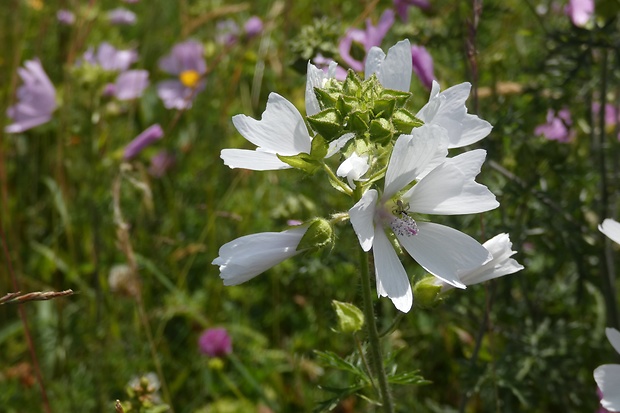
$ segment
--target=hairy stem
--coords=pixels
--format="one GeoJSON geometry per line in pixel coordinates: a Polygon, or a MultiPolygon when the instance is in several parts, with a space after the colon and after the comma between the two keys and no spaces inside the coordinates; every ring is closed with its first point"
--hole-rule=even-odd
{"type": "Polygon", "coordinates": [[[393,413],[393,403],[389,389],[387,377],[383,363],[383,359],[380,346],[380,341],[374,313],[371,286],[371,278],[368,261],[369,259],[368,253],[363,251],[360,247],[360,253],[359,257],[361,274],[363,302],[363,307],[369,339],[369,349],[371,357],[371,364],[376,381],[378,385],[382,400],[383,410],[386,413],[393,413]]]}

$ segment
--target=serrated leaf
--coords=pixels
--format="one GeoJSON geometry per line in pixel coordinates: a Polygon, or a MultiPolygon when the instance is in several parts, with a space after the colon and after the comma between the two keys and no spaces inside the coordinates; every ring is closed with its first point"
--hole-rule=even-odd
{"type": "Polygon", "coordinates": [[[419,370],[414,370],[414,371],[398,374],[392,376],[388,376],[388,382],[393,384],[424,385],[431,384],[432,382],[423,378],[419,373],[419,370]]]}

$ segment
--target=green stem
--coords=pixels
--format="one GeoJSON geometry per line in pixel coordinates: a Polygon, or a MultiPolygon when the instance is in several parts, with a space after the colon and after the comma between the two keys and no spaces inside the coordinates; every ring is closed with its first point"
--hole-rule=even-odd
{"type": "Polygon", "coordinates": [[[326,172],[330,178],[332,182],[340,187],[343,192],[350,196],[354,195],[353,194],[353,190],[347,185],[343,183],[342,182],[335,174],[331,168],[324,163],[322,164],[323,168],[326,172]]]}
{"type": "Polygon", "coordinates": [[[371,286],[371,279],[368,261],[368,254],[360,248],[360,253],[359,257],[361,274],[363,302],[364,311],[369,339],[369,347],[374,375],[380,390],[384,413],[393,413],[393,405],[389,389],[387,377],[383,363],[383,358],[381,352],[379,336],[374,313],[371,286]]]}

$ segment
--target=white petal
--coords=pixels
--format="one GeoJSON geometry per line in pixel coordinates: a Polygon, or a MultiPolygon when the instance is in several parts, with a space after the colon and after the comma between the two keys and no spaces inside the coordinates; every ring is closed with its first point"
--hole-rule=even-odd
{"type": "Polygon", "coordinates": [[[413,301],[412,289],[406,272],[392,245],[383,230],[376,231],[373,246],[373,253],[377,286],[377,291],[380,296],[386,296],[390,298],[397,309],[405,313],[411,309],[413,301]]]}
{"type": "Polygon", "coordinates": [[[449,147],[452,148],[462,147],[478,141],[487,136],[493,127],[487,122],[472,114],[467,114],[467,109],[465,104],[471,88],[471,84],[466,82],[452,87],[439,94],[439,85],[434,81],[429,101],[416,115],[419,118],[426,123],[442,126],[446,129],[449,137],[449,147]]]}
{"type": "Polygon", "coordinates": [[[594,378],[603,395],[601,401],[601,405],[605,408],[612,411],[620,411],[620,365],[616,364],[608,364],[597,367],[594,371],[594,378]]]}
{"type": "Polygon", "coordinates": [[[483,212],[496,208],[500,205],[487,187],[474,181],[475,177],[480,172],[480,165],[484,160],[486,153],[483,149],[467,152],[454,158],[448,159],[430,172],[406,193],[403,197],[409,204],[412,211],[429,214],[448,215],[454,215],[483,212]]]}
{"type": "Polygon", "coordinates": [[[223,280],[225,285],[236,285],[244,282],[256,276],[284,260],[301,252],[296,249],[307,228],[303,226],[286,231],[259,233],[241,237],[223,245],[219,250],[219,256],[211,263],[219,266],[220,276],[223,280]]]}
{"type": "Polygon", "coordinates": [[[372,47],[367,54],[365,66],[365,78],[368,79],[372,74],[376,74],[379,81],[386,88],[409,92],[411,79],[412,71],[412,59],[411,48],[408,38],[399,42],[388,50],[387,57],[379,47],[372,47]]]}
{"type": "Polygon", "coordinates": [[[355,189],[356,186],[354,181],[359,181],[360,179],[369,169],[368,158],[367,156],[360,157],[354,151],[351,156],[344,161],[339,167],[336,172],[336,175],[342,177],[346,177],[351,188],[355,189]]]}
{"type": "Polygon", "coordinates": [[[361,246],[364,251],[369,251],[372,247],[375,234],[374,223],[374,217],[378,198],[378,194],[376,190],[372,189],[366,192],[362,197],[349,211],[350,220],[361,246]]]}
{"type": "Polygon", "coordinates": [[[335,154],[346,145],[348,141],[355,137],[355,133],[347,133],[329,143],[328,151],[325,158],[329,158],[335,154]]]}
{"type": "Polygon", "coordinates": [[[438,162],[447,155],[447,148],[443,144],[445,137],[445,132],[442,128],[430,125],[424,125],[413,130],[411,135],[400,135],[394,146],[385,177],[385,185],[383,199],[389,199],[396,193],[412,182],[417,176],[425,170],[430,163],[438,162]]]}
{"type": "Polygon", "coordinates": [[[237,115],[232,118],[234,125],[242,136],[252,143],[268,152],[277,153],[283,155],[296,155],[303,152],[310,153],[311,145],[311,138],[301,115],[292,103],[276,93],[270,93],[266,108],[259,121],[245,115],[237,115]]]}
{"type": "Polygon", "coordinates": [[[616,351],[620,354],[620,333],[617,329],[613,328],[606,328],[605,332],[608,339],[616,351]]]}
{"type": "Polygon", "coordinates": [[[465,284],[460,280],[460,276],[484,264],[492,258],[489,252],[473,238],[457,230],[442,225],[426,222],[417,222],[419,233],[413,236],[397,236],[400,242],[410,255],[426,270],[446,283],[459,288],[465,288],[465,284]]]}
{"type": "Polygon", "coordinates": [[[329,70],[327,74],[321,69],[318,68],[309,61],[307,68],[307,78],[305,96],[305,103],[307,116],[312,116],[321,111],[318,101],[314,92],[314,88],[317,87],[322,88],[326,79],[335,77],[335,69],[337,65],[335,62],[330,63],[329,70]]]}
{"type": "Polygon", "coordinates": [[[483,245],[491,254],[493,258],[488,262],[480,267],[468,272],[464,273],[460,276],[461,281],[466,285],[472,285],[522,270],[524,267],[515,260],[510,257],[517,252],[511,250],[512,246],[508,234],[502,233],[486,241],[483,245]]]}
{"type": "Polygon", "coordinates": [[[620,223],[610,218],[604,220],[602,224],[599,225],[599,230],[613,241],[620,244],[620,223]]]}
{"type": "Polygon", "coordinates": [[[291,168],[291,166],[279,160],[276,154],[262,151],[238,149],[222,149],[220,157],[224,160],[224,164],[228,166],[232,169],[236,168],[240,168],[260,171],[286,169],[291,168]]]}

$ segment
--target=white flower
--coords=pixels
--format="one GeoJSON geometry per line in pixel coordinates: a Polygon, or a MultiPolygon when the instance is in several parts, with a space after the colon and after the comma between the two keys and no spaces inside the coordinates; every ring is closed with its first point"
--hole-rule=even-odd
{"type": "Polygon", "coordinates": [[[406,39],[399,42],[388,50],[387,56],[380,48],[375,46],[370,49],[366,58],[365,67],[365,78],[367,79],[374,73],[380,82],[385,88],[409,92],[412,72],[412,56],[410,42],[406,39]]]}
{"type": "Polygon", "coordinates": [[[225,149],[221,151],[221,157],[230,168],[242,168],[254,170],[274,170],[291,168],[291,166],[281,161],[276,154],[287,156],[297,155],[301,153],[310,153],[312,139],[301,115],[292,103],[276,93],[271,93],[268,98],[266,109],[263,113],[260,121],[245,115],[237,115],[232,118],[234,125],[243,137],[257,146],[256,150],[232,149],[225,149]]]}
{"type": "MultiPolygon", "coordinates": [[[[620,365],[616,364],[608,364],[597,367],[594,371],[593,376],[602,394],[601,405],[608,410],[616,412],[620,411],[620,365]]],[[[616,351],[616,352],[620,353],[620,332],[613,328],[606,328],[606,336],[616,351]]]]}
{"type": "Polygon", "coordinates": [[[469,95],[471,84],[467,82],[451,87],[440,93],[439,94],[440,86],[436,81],[433,81],[429,102],[423,107],[419,111],[416,116],[426,124],[439,125],[447,130],[449,138],[449,148],[456,148],[465,146],[476,142],[482,139],[488,135],[492,129],[492,125],[488,122],[475,115],[467,113],[467,109],[465,103],[469,95]]]}
{"type": "Polygon", "coordinates": [[[599,225],[599,230],[613,241],[620,244],[620,223],[610,218],[604,220],[602,224],[599,225]]]}
{"type": "Polygon", "coordinates": [[[351,156],[344,161],[336,171],[337,176],[346,177],[350,187],[355,190],[356,186],[355,181],[360,181],[362,176],[368,171],[369,167],[368,160],[368,156],[366,155],[360,157],[354,152],[351,156]]]}
{"type": "Polygon", "coordinates": [[[219,266],[220,276],[226,286],[235,285],[245,282],[283,261],[300,253],[296,248],[307,230],[306,225],[280,232],[268,232],[249,235],[238,238],[221,246],[219,250],[219,255],[211,264],[219,266]]]}
{"type": "MultiPolygon", "coordinates": [[[[502,233],[490,239],[483,244],[492,256],[491,260],[479,267],[461,274],[460,279],[466,286],[477,284],[492,279],[517,272],[525,268],[514,259],[509,258],[517,252],[512,250],[512,245],[508,234],[502,233]]],[[[442,285],[444,291],[453,287],[438,280],[437,285],[442,285]]]]}
{"type": "Polygon", "coordinates": [[[368,190],[349,211],[352,224],[364,251],[373,249],[378,295],[389,297],[400,311],[407,312],[412,307],[413,296],[408,277],[385,231],[389,227],[405,250],[427,271],[446,283],[459,288],[466,288],[459,276],[479,267],[491,259],[491,255],[482,245],[466,234],[445,226],[428,222],[415,222],[410,213],[453,215],[482,212],[495,208],[499,205],[494,196],[485,186],[478,184],[474,180],[486,155],[484,150],[471,151],[450,159],[446,159],[423,177],[394,204],[391,199],[412,182],[432,163],[437,163],[437,158],[445,158],[447,151],[444,143],[446,131],[439,126],[425,125],[413,130],[411,135],[401,135],[395,143],[385,177],[385,186],[381,198],[375,189],[368,190]]]}

